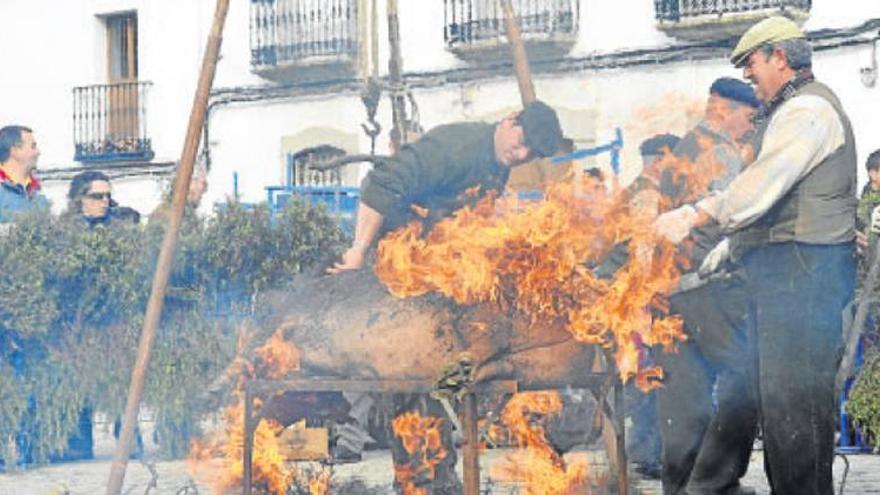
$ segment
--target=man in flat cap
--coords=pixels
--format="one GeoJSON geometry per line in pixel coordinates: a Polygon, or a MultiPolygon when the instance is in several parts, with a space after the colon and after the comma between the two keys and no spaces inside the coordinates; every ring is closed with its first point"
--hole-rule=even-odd
{"type": "Polygon", "coordinates": [[[770,17],[750,28],[742,37],[731,55],[732,64],[743,69],[743,77],[751,82],[764,105],[757,120],[755,161],[724,189],[692,205],[686,205],[659,216],[655,223],[656,233],[674,243],[681,242],[693,228],[715,220],[731,240],[707,255],[713,265],[728,254],[745,266],[749,312],[749,338],[757,342],[757,386],[765,453],[765,466],[773,493],[781,494],[833,494],[832,464],[834,455],[835,405],[834,381],[840,357],[843,310],[852,298],[855,276],[856,151],[851,124],[837,97],[827,86],[816,81],[811,70],[811,46],[798,26],[784,17],[770,17]]]}
{"type": "Polygon", "coordinates": [[[497,124],[470,122],[442,125],[431,130],[413,143],[405,145],[393,157],[377,165],[363,181],[353,244],[329,272],[334,273],[362,267],[368,250],[382,232],[391,231],[418,217],[413,210],[426,211],[431,220],[441,218],[491,191],[501,192],[509,177],[511,168],[526,163],[534,158],[551,156],[562,147],[563,137],[556,112],[542,101],[533,101],[521,111],[512,113],[497,124]],[[467,193],[475,188],[479,188],[476,196],[467,193]]]}

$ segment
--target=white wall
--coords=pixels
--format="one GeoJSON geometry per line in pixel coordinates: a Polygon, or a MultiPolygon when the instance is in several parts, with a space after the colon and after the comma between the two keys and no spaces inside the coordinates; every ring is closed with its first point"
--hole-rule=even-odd
{"type": "MultiPolygon", "coordinates": [[[[42,152],[42,168],[73,166],[72,87],[104,82],[104,27],[97,15],[135,9],[139,16],[139,78],[154,82],[148,108],[148,126],[157,160],[175,160],[179,157],[206,38],[212,21],[215,0],[1,0],[0,19],[16,19],[0,29],[0,44],[5,64],[0,83],[0,124],[21,123],[34,127],[42,152]]],[[[538,95],[583,120],[576,122],[579,132],[598,143],[609,140],[615,126],[625,130],[624,179],[639,172],[635,149],[641,140],[655,132],[683,132],[699,114],[707,86],[720,75],[739,75],[723,59],[694,63],[682,63],[536,77],[538,95]]],[[[369,150],[369,141],[358,128],[366,115],[356,93],[224,106],[211,114],[212,171],[209,199],[219,199],[232,192],[232,171],[238,171],[244,200],[264,199],[263,187],[283,180],[281,139],[317,126],[358,134],[360,151],[369,150]]],[[[580,0],[580,35],[571,56],[613,52],[635,48],[660,47],[676,43],[655,27],[653,0],[580,0]]],[[[872,149],[880,148],[876,109],[880,103],[880,87],[868,89],[859,82],[858,69],[867,63],[868,45],[817,53],[816,73],[839,93],[852,118],[857,135],[860,160],[872,149]]],[[[444,86],[416,91],[425,127],[458,120],[485,118],[516,107],[519,96],[513,78],[444,86]]],[[[402,0],[399,7],[405,72],[437,71],[468,66],[446,50],[443,41],[443,5],[442,1],[402,0]]],[[[249,1],[231,1],[214,88],[271,84],[250,72],[249,29],[249,1]]],[[[880,18],[880,2],[857,0],[815,0],[806,29],[855,26],[870,18],[880,18]]],[[[158,198],[154,181],[146,180],[125,185],[141,211],[148,212],[158,198]]],[[[380,72],[387,73],[387,35],[384,2],[380,1],[380,72]]],[[[384,97],[378,115],[384,129],[376,149],[384,153],[390,126],[389,103],[384,97]]],[[[66,187],[50,185],[49,193],[60,199],[66,187]]]]}

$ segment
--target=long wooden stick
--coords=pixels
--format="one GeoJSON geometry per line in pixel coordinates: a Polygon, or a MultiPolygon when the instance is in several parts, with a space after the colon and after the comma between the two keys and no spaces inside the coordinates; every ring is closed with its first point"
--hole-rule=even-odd
{"type": "Polygon", "coordinates": [[[503,10],[505,27],[513,58],[515,72],[521,96],[523,107],[536,100],[536,96],[526,52],[519,27],[516,21],[515,14],[511,4],[511,0],[501,0],[501,5],[503,10]]]}
{"type": "Polygon", "coordinates": [[[387,7],[388,31],[390,52],[389,63],[389,79],[393,88],[391,94],[392,106],[393,128],[398,131],[392,134],[392,143],[393,149],[399,149],[402,143],[406,143],[406,115],[404,95],[399,92],[403,83],[402,76],[402,56],[401,51],[397,0],[387,0],[387,7]]]}
{"type": "Polygon", "coordinates": [[[223,29],[230,0],[217,0],[212,28],[208,38],[180,161],[176,176],[170,216],[158,260],[139,344],[137,358],[133,369],[122,427],[115,451],[106,491],[106,495],[119,495],[122,489],[129,452],[132,442],[147,371],[166,292],[179,230],[182,219],[188,191],[206,112],[208,100],[218,61],[223,29]]]}

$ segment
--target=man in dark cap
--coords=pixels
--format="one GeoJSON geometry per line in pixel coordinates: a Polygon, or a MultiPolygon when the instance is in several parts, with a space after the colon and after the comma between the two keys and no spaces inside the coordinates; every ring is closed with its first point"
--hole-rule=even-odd
{"type": "Polygon", "coordinates": [[[418,217],[414,210],[426,211],[429,219],[439,219],[468,204],[491,191],[501,192],[508,181],[511,168],[526,163],[534,158],[551,156],[561,148],[563,141],[562,131],[555,111],[543,102],[535,100],[519,112],[512,113],[497,124],[472,122],[443,125],[429,131],[417,141],[403,146],[399,152],[385,162],[378,165],[367,175],[362,186],[355,236],[352,247],[344,253],[342,260],[330,269],[331,273],[361,268],[368,250],[380,233],[395,229],[418,217]],[[477,195],[468,193],[478,187],[477,195]]]}
{"type": "MultiPolygon", "coordinates": [[[[664,385],[657,393],[658,416],[663,444],[662,480],[664,493],[750,493],[738,483],[746,471],[757,425],[757,407],[751,372],[754,355],[748,348],[746,334],[746,297],[741,269],[731,264],[727,272],[710,280],[701,279],[696,272],[683,275],[678,291],[670,297],[671,312],[682,316],[688,338],[674,355],[658,352],[653,354],[665,372],[664,385]]],[[[704,118],[673,148],[674,162],[685,160],[714,175],[709,191],[725,188],[747,165],[743,150],[753,128],[751,119],[761,104],[749,85],[733,78],[719,78],[711,85],[704,118]]],[[[699,267],[706,255],[723,237],[717,224],[708,224],[694,230],[690,262],[693,267],[699,267]]],[[[687,177],[676,178],[669,167],[663,174],[660,188],[674,205],[698,199],[696,189],[687,185],[687,177]]]]}
{"type": "MultiPolygon", "coordinates": [[[[373,169],[363,181],[353,246],[344,253],[341,261],[327,271],[334,273],[358,269],[364,265],[367,251],[382,233],[398,228],[415,219],[430,224],[475,201],[492,191],[501,192],[507,183],[511,168],[528,162],[535,157],[548,157],[559,151],[563,144],[562,131],[555,111],[541,101],[534,101],[521,111],[512,113],[496,124],[472,122],[448,124],[434,128],[414,142],[406,144],[393,156],[373,169]]],[[[455,470],[457,456],[454,448],[451,423],[446,421],[441,428],[441,441],[447,455],[434,469],[433,477],[424,481],[418,488],[437,495],[462,493],[455,470]]],[[[395,396],[394,405],[396,414],[414,410],[433,416],[446,416],[444,410],[436,400],[425,396],[404,394],[395,396]]],[[[413,462],[396,437],[392,446],[392,456],[396,465],[406,465],[413,462]]]]}

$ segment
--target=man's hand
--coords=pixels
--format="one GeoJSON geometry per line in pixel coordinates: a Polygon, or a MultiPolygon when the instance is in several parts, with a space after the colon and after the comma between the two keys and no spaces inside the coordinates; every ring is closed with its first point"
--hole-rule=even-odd
{"type": "Polygon", "coordinates": [[[730,244],[729,239],[726,237],[721,241],[707,254],[698,270],[698,274],[700,278],[705,278],[717,271],[722,264],[728,259],[730,258],[730,244]]]}
{"type": "Polygon", "coordinates": [[[341,261],[336,263],[325,271],[330,274],[338,274],[345,271],[361,269],[363,267],[367,250],[365,246],[359,245],[356,244],[348,249],[342,256],[341,261]]]}
{"type": "Polygon", "coordinates": [[[659,215],[652,225],[656,234],[674,244],[678,244],[688,236],[691,228],[697,223],[698,215],[696,209],[690,205],[685,205],[678,208],[659,215]]]}
{"type": "Polygon", "coordinates": [[[868,238],[866,234],[862,232],[857,230],[856,232],[855,243],[858,256],[863,256],[868,247],[869,243],[868,238]]]}

